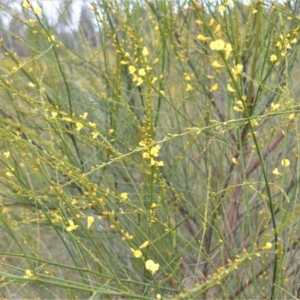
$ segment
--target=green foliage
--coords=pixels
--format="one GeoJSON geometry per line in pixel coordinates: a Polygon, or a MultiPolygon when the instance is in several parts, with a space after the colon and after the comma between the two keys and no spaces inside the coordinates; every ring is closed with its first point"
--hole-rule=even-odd
{"type": "MultiPolygon", "coordinates": [[[[14,21],[1,40],[2,54],[0,79],[1,193],[0,231],[1,277],[0,284],[3,297],[11,299],[23,297],[86,299],[261,299],[289,299],[298,293],[298,258],[299,172],[298,91],[299,1],[280,4],[256,1],[250,4],[228,1],[214,5],[193,1],[180,7],[171,1],[94,1],[83,9],[79,28],[67,31],[51,24],[42,11],[30,1],[25,1],[18,16],[6,7],[14,21]]],[[[60,21],[67,29],[70,6],[61,11],[60,21]]]]}

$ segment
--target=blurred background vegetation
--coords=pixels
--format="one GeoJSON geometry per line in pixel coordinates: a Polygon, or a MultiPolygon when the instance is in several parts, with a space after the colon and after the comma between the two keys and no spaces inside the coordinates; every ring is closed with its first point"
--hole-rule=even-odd
{"type": "Polygon", "coordinates": [[[119,1],[115,0],[79,1],[53,1],[53,12],[46,1],[4,1],[0,5],[0,164],[0,258],[0,296],[9,299],[221,299],[296,299],[300,298],[299,257],[299,156],[300,150],[298,126],[299,110],[299,1],[220,1],[119,1]]]}

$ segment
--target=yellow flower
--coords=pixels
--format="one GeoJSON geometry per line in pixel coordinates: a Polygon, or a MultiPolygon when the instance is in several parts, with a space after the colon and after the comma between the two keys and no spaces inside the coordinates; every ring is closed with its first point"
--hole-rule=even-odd
{"type": "Polygon", "coordinates": [[[145,70],[146,69],[142,68],[141,69],[140,68],[138,72],[140,76],[145,76],[146,74],[145,70]]]}
{"type": "Polygon", "coordinates": [[[218,84],[217,83],[215,84],[211,87],[210,91],[214,91],[218,89],[218,84]]]}
{"type": "Polygon", "coordinates": [[[212,50],[221,51],[219,50],[224,50],[225,46],[225,42],[221,39],[217,39],[219,40],[212,41],[210,44],[210,49],[212,50]]]}
{"type": "Polygon", "coordinates": [[[53,42],[55,40],[55,36],[53,35],[51,35],[47,38],[49,42],[53,42]]]}
{"type": "Polygon", "coordinates": [[[266,250],[273,248],[272,247],[272,243],[268,242],[267,242],[265,246],[261,249],[266,250]]]}
{"type": "Polygon", "coordinates": [[[231,84],[227,84],[227,90],[230,92],[235,92],[235,90],[229,85],[231,84]]]}
{"type": "Polygon", "coordinates": [[[222,68],[225,66],[221,64],[217,61],[214,61],[212,64],[213,67],[218,68],[222,68]]]}
{"type": "Polygon", "coordinates": [[[88,115],[88,113],[86,112],[82,115],[80,115],[81,118],[85,120],[86,120],[86,119],[88,115]]]}
{"type": "Polygon", "coordinates": [[[290,165],[290,161],[287,159],[283,159],[281,162],[282,166],[287,167],[290,165]]]}
{"type": "Polygon", "coordinates": [[[142,78],[140,77],[138,77],[137,80],[137,86],[139,86],[144,82],[142,78]]]}
{"type": "Polygon", "coordinates": [[[132,253],[133,253],[134,257],[139,258],[143,256],[141,251],[140,250],[136,250],[132,248],[130,248],[132,253]]]}
{"type": "Polygon", "coordinates": [[[221,28],[221,26],[222,25],[218,24],[214,32],[214,34],[218,34],[216,33],[220,32],[221,28]]]}
{"type": "Polygon", "coordinates": [[[127,200],[128,198],[128,194],[125,192],[124,192],[120,194],[121,199],[123,200],[127,200]]]}
{"type": "Polygon", "coordinates": [[[131,74],[135,73],[136,69],[135,67],[131,65],[130,67],[129,65],[129,74],[131,74]]]}
{"type": "Polygon", "coordinates": [[[215,21],[215,19],[213,18],[211,18],[209,24],[210,28],[211,27],[214,25],[215,21]]]}
{"type": "Polygon", "coordinates": [[[139,248],[140,249],[146,248],[149,244],[149,241],[145,241],[139,248]]]}
{"type": "Polygon", "coordinates": [[[220,5],[218,9],[220,13],[223,13],[226,9],[224,5],[220,5]]]}
{"type": "Polygon", "coordinates": [[[186,89],[186,91],[192,91],[193,89],[192,85],[191,84],[187,84],[186,89]]]}
{"type": "Polygon", "coordinates": [[[38,7],[34,7],[34,10],[33,10],[36,15],[40,15],[42,11],[40,7],[36,6],[38,7]]]}
{"type": "Polygon", "coordinates": [[[273,54],[270,56],[270,61],[273,62],[277,61],[277,56],[273,54]]]}
{"type": "Polygon", "coordinates": [[[235,80],[236,80],[238,75],[242,72],[243,68],[243,65],[239,64],[238,64],[233,67],[235,68],[232,68],[232,74],[235,80]]]}
{"type": "Polygon", "coordinates": [[[189,74],[185,73],[184,74],[184,79],[187,81],[191,81],[191,78],[189,74]]]}
{"type": "Polygon", "coordinates": [[[271,103],[271,108],[272,106],[271,111],[276,111],[280,106],[280,104],[276,103],[278,104],[271,103]]]}
{"type": "Polygon", "coordinates": [[[237,165],[238,163],[238,159],[237,161],[236,157],[234,157],[230,160],[232,160],[233,164],[237,165]]]}
{"type": "Polygon", "coordinates": [[[76,122],[76,130],[79,131],[83,128],[83,124],[79,122],[76,122]]]}
{"type": "Polygon", "coordinates": [[[200,33],[197,37],[198,40],[201,41],[207,41],[211,39],[210,37],[207,37],[201,34],[200,33]]]}
{"type": "Polygon", "coordinates": [[[278,168],[275,168],[272,173],[275,175],[281,175],[281,174],[278,170],[278,168]]]}
{"type": "Polygon", "coordinates": [[[154,263],[154,261],[152,260],[147,260],[145,263],[145,268],[153,274],[158,271],[159,267],[159,264],[158,263],[154,263]]]}
{"type": "Polygon", "coordinates": [[[150,155],[154,157],[158,157],[159,151],[161,148],[161,146],[159,145],[155,145],[157,146],[152,147],[150,151],[150,155]]]}
{"type": "Polygon", "coordinates": [[[30,8],[30,5],[27,0],[25,0],[22,5],[24,8],[30,8]]]}
{"type": "Polygon", "coordinates": [[[142,158],[150,158],[150,156],[148,152],[143,152],[142,156],[144,157],[142,158]]]}
{"type": "Polygon", "coordinates": [[[92,216],[88,216],[87,221],[87,228],[89,229],[93,223],[94,221],[94,217],[92,216]]]}
{"type": "Polygon", "coordinates": [[[10,151],[6,151],[5,153],[4,151],[4,155],[5,159],[8,159],[10,156],[10,151]]]}
{"type": "Polygon", "coordinates": [[[92,132],[91,133],[93,139],[98,138],[96,137],[100,134],[99,133],[94,131],[92,132]]]}
{"type": "Polygon", "coordinates": [[[243,112],[244,111],[243,108],[237,107],[239,106],[234,106],[233,109],[234,110],[237,112],[243,112]]]}
{"type": "Polygon", "coordinates": [[[224,49],[224,50],[226,53],[226,59],[228,59],[230,55],[230,54],[232,51],[232,45],[230,43],[226,43],[226,45],[224,49]]]}
{"type": "Polygon", "coordinates": [[[145,57],[149,55],[149,53],[147,47],[144,47],[142,51],[143,56],[145,57]]]}
{"type": "Polygon", "coordinates": [[[67,231],[69,232],[75,230],[80,226],[78,225],[74,225],[74,222],[72,220],[68,220],[69,225],[66,230],[67,231]]]}
{"type": "Polygon", "coordinates": [[[35,84],[31,82],[30,83],[29,81],[28,86],[33,88],[34,86],[35,88],[35,84]]]}
{"type": "Polygon", "coordinates": [[[26,276],[25,274],[24,278],[32,278],[33,277],[33,273],[28,269],[26,269],[25,272],[26,276]]]}

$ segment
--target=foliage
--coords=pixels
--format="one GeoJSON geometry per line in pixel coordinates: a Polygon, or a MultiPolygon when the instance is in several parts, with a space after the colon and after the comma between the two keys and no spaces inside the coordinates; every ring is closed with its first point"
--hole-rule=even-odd
{"type": "Polygon", "coordinates": [[[298,91],[299,2],[295,1],[284,4],[254,1],[248,4],[235,1],[224,1],[220,4],[193,1],[181,4],[165,1],[95,1],[83,7],[79,28],[68,30],[71,6],[67,2],[59,20],[65,26],[51,25],[42,8],[27,0],[22,3],[22,13],[17,15],[7,6],[2,8],[12,19],[9,29],[2,27],[1,94],[0,126],[1,146],[1,207],[0,219],[1,289],[4,297],[12,299],[22,297],[112,299],[242,299],[289,299],[298,293],[299,205],[297,201],[299,194],[298,91]]]}

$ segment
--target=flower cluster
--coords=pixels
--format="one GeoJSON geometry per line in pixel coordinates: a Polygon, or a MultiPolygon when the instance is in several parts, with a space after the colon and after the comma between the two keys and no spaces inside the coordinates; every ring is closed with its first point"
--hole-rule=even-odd
{"type": "MultiPolygon", "coordinates": [[[[143,158],[148,159],[150,159],[150,166],[158,166],[156,167],[164,166],[164,162],[163,161],[159,161],[155,160],[157,159],[159,155],[159,151],[161,148],[161,146],[159,145],[157,145],[147,149],[145,150],[147,151],[143,152],[143,158]]],[[[144,143],[146,142],[142,141],[138,144],[143,147],[147,145],[144,143]]]]}

